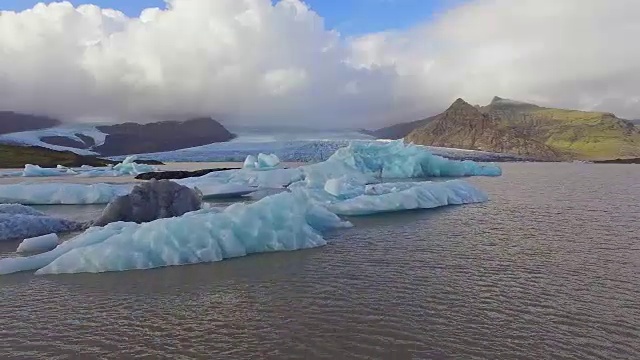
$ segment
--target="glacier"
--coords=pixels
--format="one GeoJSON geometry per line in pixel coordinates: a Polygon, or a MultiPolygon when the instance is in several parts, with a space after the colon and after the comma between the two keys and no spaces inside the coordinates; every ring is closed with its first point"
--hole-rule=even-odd
{"type": "Polygon", "coordinates": [[[0,204],[0,241],[28,238],[56,232],[65,232],[78,230],[80,225],[74,222],[49,216],[32,208],[18,204],[0,204]]]}
{"type": "Polygon", "coordinates": [[[70,151],[80,155],[97,155],[97,153],[87,149],[81,149],[70,147],[54,145],[43,142],[41,138],[49,136],[57,136],[66,137],[82,143],[82,139],[77,136],[78,134],[93,138],[96,147],[104,144],[107,134],[102,132],[92,125],[82,125],[76,124],[74,125],[63,125],[51,128],[18,132],[0,135],[0,143],[10,143],[42,147],[60,151],[70,151]]]}
{"type": "Polygon", "coordinates": [[[48,252],[27,257],[0,259],[0,275],[36,269],[36,274],[50,274],[118,271],[210,262],[262,252],[290,251],[321,246],[327,244],[322,234],[328,230],[352,226],[324,208],[301,199],[291,193],[280,193],[251,204],[234,204],[221,211],[203,210],[186,214],[179,218],[162,219],[143,224],[118,222],[102,227],[94,227],[60,245],[48,252]]]}

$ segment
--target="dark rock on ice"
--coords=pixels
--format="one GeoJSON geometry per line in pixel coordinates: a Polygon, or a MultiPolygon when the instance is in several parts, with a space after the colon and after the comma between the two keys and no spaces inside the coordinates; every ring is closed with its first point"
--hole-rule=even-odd
{"type": "Polygon", "coordinates": [[[177,217],[189,212],[199,210],[201,206],[201,195],[197,191],[185,186],[166,180],[154,180],[141,184],[135,186],[131,193],[117,198],[107,205],[101,216],[92,224],[95,226],[104,226],[110,223],[120,221],[142,223],[164,218],[177,217]]]}

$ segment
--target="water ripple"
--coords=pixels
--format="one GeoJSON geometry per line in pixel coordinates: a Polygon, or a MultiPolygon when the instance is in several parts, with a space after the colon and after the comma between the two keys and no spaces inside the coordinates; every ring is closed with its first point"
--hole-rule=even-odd
{"type": "MultiPolygon", "coordinates": [[[[491,195],[490,203],[352,219],[357,227],[331,235],[328,247],[297,252],[259,255],[217,263],[114,274],[35,277],[28,273],[0,278],[1,326],[0,354],[2,359],[132,358],[209,359],[286,358],[345,359],[507,358],[530,359],[554,358],[569,359],[640,358],[640,207],[640,167],[572,164],[506,164],[503,178],[471,178],[491,195]]],[[[0,253],[12,252],[16,244],[1,244],[0,253]]]]}

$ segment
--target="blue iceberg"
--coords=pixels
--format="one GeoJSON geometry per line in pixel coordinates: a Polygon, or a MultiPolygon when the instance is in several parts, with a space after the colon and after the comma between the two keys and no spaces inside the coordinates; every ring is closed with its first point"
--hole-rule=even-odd
{"type": "Polygon", "coordinates": [[[28,257],[4,259],[0,260],[0,275],[36,269],[36,274],[49,274],[116,271],[157,268],[166,266],[213,262],[254,253],[296,250],[326,245],[322,233],[331,229],[352,226],[321,206],[315,205],[290,193],[283,193],[265,198],[253,204],[233,204],[223,211],[203,210],[186,214],[179,218],[162,219],[143,224],[118,222],[102,227],[94,227],[48,252],[28,257]]]}

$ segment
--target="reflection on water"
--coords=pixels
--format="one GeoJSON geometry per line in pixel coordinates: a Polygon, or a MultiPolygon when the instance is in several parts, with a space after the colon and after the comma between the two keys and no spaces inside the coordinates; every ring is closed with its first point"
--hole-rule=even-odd
{"type": "Polygon", "coordinates": [[[330,234],[327,247],[295,252],[257,255],[215,263],[120,273],[36,277],[27,273],[0,277],[1,358],[102,358],[125,359],[136,357],[230,359],[267,358],[396,359],[427,358],[576,358],[581,359],[640,358],[640,208],[640,167],[573,164],[504,164],[505,174],[502,178],[470,178],[490,194],[489,203],[350,219],[357,227],[330,234]]]}

